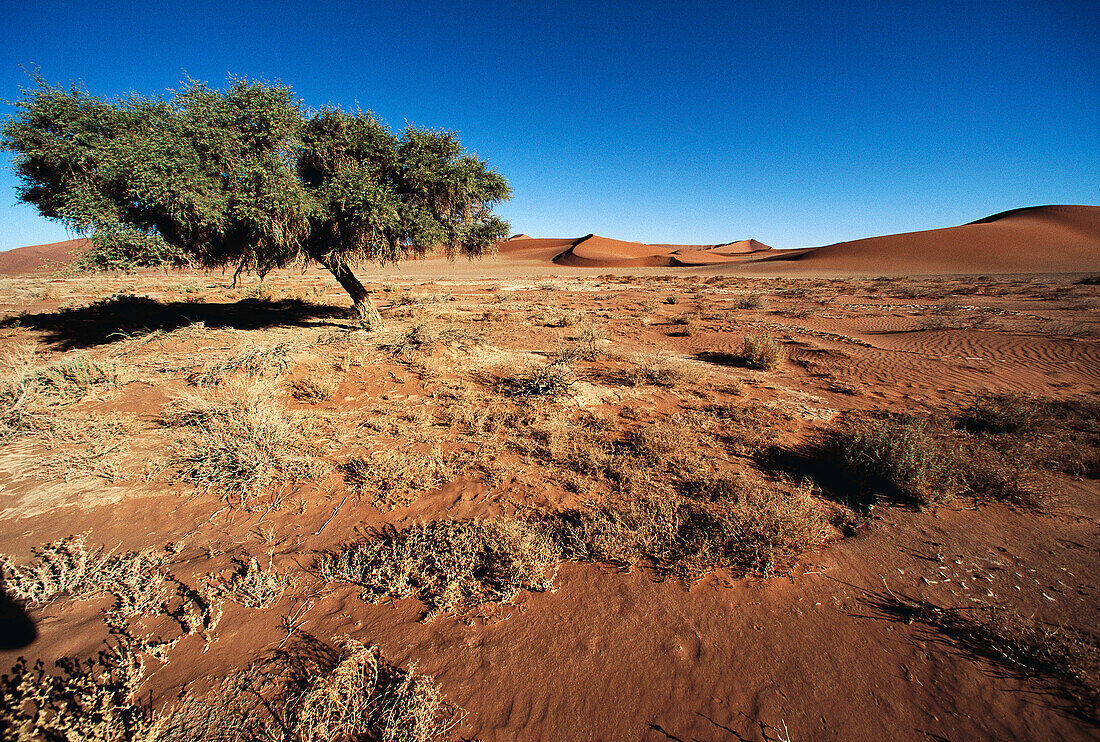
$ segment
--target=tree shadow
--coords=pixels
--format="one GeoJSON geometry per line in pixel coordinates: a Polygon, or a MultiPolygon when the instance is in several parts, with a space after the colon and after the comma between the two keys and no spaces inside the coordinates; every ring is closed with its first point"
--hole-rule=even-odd
{"type": "Polygon", "coordinates": [[[722,366],[742,368],[750,368],[746,358],[743,355],[731,353],[707,351],[704,351],[694,354],[694,358],[704,362],[722,366]]]}
{"type": "Polygon", "coordinates": [[[8,595],[7,591],[0,584],[0,651],[8,651],[22,648],[28,646],[36,640],[38,635],[33,621],[20,603],[8,595]]]}
{"type": "Polygon", "coordinates": [[[295,299],[268,301],[250,298],[231,303],[162,302],[148,297],[125,295],[98,301],[85,306],[41,313],[16,315],[0,321],[0,328],[22,327],[43,332],[47,340],[60,350],[83,349],[111,343],[128,336],[171,331],[196,323],[203,323],[207,328],[252,330],[274,327],[304,327],[312,325],[314,321],[346,316],[348,309],[340,307],[314,304],[295,299]]]}

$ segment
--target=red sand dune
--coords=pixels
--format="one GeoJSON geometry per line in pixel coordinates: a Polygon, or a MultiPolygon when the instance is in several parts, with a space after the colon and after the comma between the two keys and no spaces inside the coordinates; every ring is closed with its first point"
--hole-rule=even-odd
{"type": "Polygon", "coordinates": [[[1009,211],[961,226],[863,239],[811,249],[771,255],[764,260],[789,261],[805,269],[868,273],[934,274],[940,273],[1061,272],[1100,272],[1100,206],[1042,206],[1009,211]]]}
{"type": "Polygon", "coordinates": [[[622,241],[590,234],[578,239],[535,239],[524,236],[517,236],[498,244],[498,251],[514,259],[536,262],[549,260],[558,265],[577,267],[654,267],[705,265],[738,261],[745,256],[773,252],[771,248],[753,239],[715,245],[647,244],[635,241],[622,241]]]}
{"type": "Polygon", "coordinates": [[[673,251],[667,248],[645,245],[641,243],[621,241],[597,236],[591,234],[574,242],[572,247],[554,258],[554,262],[561,265],[584,267],[627,266],[670,266],[670,256],[673,251]]]}
{"type": "Polygon", "coordinates": [[[49,268],[66,265],[72,262],[74,254],[81,252],[89,247],[89,240],[82,238],[59,242],[30,246],[0,252],[0,275],[15,275],[35,272],[49,268]]]}

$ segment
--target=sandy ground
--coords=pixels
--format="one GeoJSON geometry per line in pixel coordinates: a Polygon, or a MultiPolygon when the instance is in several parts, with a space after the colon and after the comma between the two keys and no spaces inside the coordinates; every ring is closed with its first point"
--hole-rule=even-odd
{"type": "MultiPolygon", "coordinates": [[[[433,677],[464,714],[451,737],[486,740],[914,740],[1099,739],[1097,719],[1074,708],[1051,679],[1004,663],[930,624],[897,611],[899,600],[974,611],[995,604],[1050,626],[1088,633],[1100,626],[1100,484],[1084,475],[1041,471],[1042,505],[1032,509],[963,495],[923,511],[887,501],[772,575],[738,576],[719,570],[690,585],[643,565],[562,562],[549,592],[522,592],[512,601],[422,620],[423,605],[414,599],[369,604],[348,584],[318,585],[308,569],[314,554],[389,525],[573,507],[604,492],[563,485],[562,473],[514,450],[465,433],[448,411],[456,399],[497,400],[485,376],[543,362],[591,325],[603,331],[599,358],[573,363],[574,382],[564,399],[522,403],[547,419],[590,411],[627,427],[724,404],[774,412],[757,432],[765,442],[721,447],[709,433],[686,445],[709,466],[780,476],[761,450],[793,451],[844,415],[881,412],[920,414],[959,410],[981,392],[1024,392],[1051,399],[1094,398],[1100,391],[1100,286],[1080,280],[1100,267],[1095,211],[1027,212],[930,236],[883,238],[869,265],[866,240],[823,248],[803,259],[696,266],[638,265],[691,247],[627,248],[613,241],[513,240],[498,257],[474,263],[428,260],[363,271],[389,326],[356,346],[324,341],[347,327],[345,294],[319,270],[280,271],[261,285],[230,286],[228,276],[190,272],[82,277],[19,274],[0,281],[0,353],[10,368],[82,354],[119,363],[119,380],[59,409],[90,428],[110,420],[124,426],[99,438],[19,435],[0,446],[0,551],[25,562],[34,548],[75,533],[119,551],[171,546],[173,574],[184,583],[228,567],[236,556],[255,555],[293,576],[295,583],[270,607],[252,609],[229,601],[210,637],[185,636],[142,686],[159,706],[202,689],[284,643],[289,629],[328,640],[345,634],[379,646],[385,659],[433,677]],[[320,461],[335,465],[353,455],[395,449],[460,451],[476,464],[383,508],[351,490],[336,470],[274,487],[272,506],[245,510],[180,477],[165,459],[175,434],[156,422],[172,399],[199,392],[188,379],[240,349],[293,343],[287,368],[270,376],[272,400],[307,419],[320,461]],[[444,341],[412,360],[393,358],[378,345],[417,324],[475,334],[480,342],[444,341]],[[1015,250],[1046,251],[1040,261],[1007,263],[1003,272],[943,244],[1004,245],[1006,224],[1015,250]],[[788,359],[773,371],[752,370],[737,361],[745,335],[778,338],[788,359]],[[685,370],[674,386],[623,385],[615,373],[649,357],[685,370]],[[308,402],[292,397],[295,381],[322,377],[335,386],[327,400],[308,402]],[[988,275],[921,277],[963,264],[988,275]],[[882,241],[902,240],[905,259],[884,259],[882,241]],[[150,303],[118,302],[119,295],[147,297],[150,303]]],[[[30,613],[38,638],[1,654],[0,660],[93,655],[106,637],[105,599],[58,601],[30,613]]]]}

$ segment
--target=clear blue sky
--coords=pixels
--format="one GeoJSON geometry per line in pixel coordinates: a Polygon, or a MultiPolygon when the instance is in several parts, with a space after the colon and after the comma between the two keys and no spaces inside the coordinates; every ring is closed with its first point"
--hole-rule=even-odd
{"type": "MultiPolygon", "coordinates": [[[[308,105],[363,106],[397,129],[405,123],[457,131],[463,143],[510,179],[516,196],[499,210],[517,230],[536,236],[577,236],[590,232],[630,241],[708,243],[753,237],[778,247],[816,245],[860,237],[958,224],[1011,208],[1049,203],[1100,204],[1100,2],[1029,2],[646,2],[542,3],[360,2],[288,3],[208,2],[75,3],[6,1],[0,33],[0,99],[14,100],[28,80],[20,65],[36,65],[50,82],[82,81],[94,95],[161,94],[187,76],[221,85],[229,74],[287,82],[308,105]]],[[[15,179],[5,154],[0,163],[0,249],[67,238],[63,228],[16,204],[15,179]]]]}

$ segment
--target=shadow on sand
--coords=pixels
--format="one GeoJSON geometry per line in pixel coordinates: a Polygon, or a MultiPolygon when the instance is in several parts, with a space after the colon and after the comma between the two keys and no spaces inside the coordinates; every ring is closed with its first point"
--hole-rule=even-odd
{"type": "Polygon", "coordinates": [[[155,331],[168,332],[196,323],[203,323],[207,328],[252,330],[274,327],[304,327],[316,325],[315,321],[347,316],[349,309],[327,305],[318,305],[295,299],[272,301],[249,299],[228,303],[162,302],[146,297],[124,295],[80,307],[41,313],[16,315],[0,321],[0,328],[20,327],[43,332],[46,340],[60,350],[82,349],[110,343],[129,336],[147,334],[155,331]]]}

